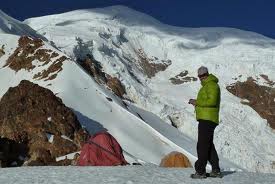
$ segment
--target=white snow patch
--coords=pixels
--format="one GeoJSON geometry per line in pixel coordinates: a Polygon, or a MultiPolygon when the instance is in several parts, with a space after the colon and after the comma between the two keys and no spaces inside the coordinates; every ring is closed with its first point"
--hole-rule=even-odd
{"type": "Polygon", "coordinates": [[[56,160],[57,162],[63,160],[68,159],[72,160],[74,158],[75,154],[78,154],[76,153],[80,154],[80,152],[73,152],[75,153],[71,153],[60,157],[57,157],[56,160]]]}
{"type": "Polygon", "coordinates": [[[242,99],[241,102],[244,103],[248,103],[251,102],[247,99],[242,99]]]}
{"type": "Polygon", "coordinates": [[[47,139],[48,137],[48,142],[52,143],[54,139],[54,135],[52,134],[46,133],[47,139]]]}
{"type": "Polygon", "coordinates": [[[68,137],[64,135],[61,135],[62,138],[70,141],[73,142],[73,140],[68,137]]]}

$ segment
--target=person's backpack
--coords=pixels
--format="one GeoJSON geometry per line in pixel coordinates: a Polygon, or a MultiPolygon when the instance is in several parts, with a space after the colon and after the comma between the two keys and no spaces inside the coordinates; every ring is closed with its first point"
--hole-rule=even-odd
{"type": "Polygon", "coordinates": [[[113,136],[107,132],[100,132],[89,138],[89,139],[83,146],[81,150],[80,157],[79,157],[77,165],[80,166],[109,166],[124,165],[128,164],[126,160],[124,158],[121,146],[119,144],[113,136]]]}

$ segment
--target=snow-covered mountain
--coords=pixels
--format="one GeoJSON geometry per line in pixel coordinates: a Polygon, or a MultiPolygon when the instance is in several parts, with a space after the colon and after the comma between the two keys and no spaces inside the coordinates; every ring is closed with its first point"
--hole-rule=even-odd
{"type": "Polygon", "coordinates": [[[10,88],[17,85],[21,80],[26,79],[50,89],[61,98],[66,105],[73,109],[82,125],[86,127],[91,134],[101,130],[106,129],[112,133],[121,144],[129,161],[143,161],[149,163],[158,164],[164,155],[174,150],[185,152],[190,158],[194,162],[195,157],[159,133],[139,118],[132,114],[121,100],[104,87],[99,85],[79,66],[74,62],[66,57],[63,53],[57,50],[47,43],[39,39],[32,39],[26,36],[20,37],[16,35],[3,33],[5,34],[0,34],[1,38],[1,45],[3,45],[4,55],[0,58],[1,68],[0,77],[1,75],[1,84],[0,97],[10,88]],[[43,58],[47,58],[50,56],[48,60],[43,58]]]}
{"type": "MultiPolygon", "coordinates": [[[[0,97],[11,86],[15,86],[23,79],[27,79],[50,89],[60,97],[66,105],[74,109],[81,123],[91,130],[106,128],[116,137],[124,149],[128,159],[142,160],[149,163],[159,164],[161,158],[171,151],[175,150],[185,153],[193,164],[196,159],[195,149],[197,132],[197,125],[194,115],[194,108],[187,104],[189,98],[195,98],[200,85],[196,77],[196,71],[199,66],[204,65],[219,78],[222,91],[221,122],[216,131],[215,140],[223,168],[242,168],[250,171],[269,172],[275,172],[275,133],[265,120],[249,106],[242,103],[240,99],[231,94],[226,88],[237,81],[244,81],[249,77],[253,77],[256,83],[274,89],[273,84],[267,84],[267,80],[259,75],[265,74],[270,81],[275,81],[275,70],[274,57],[275,41],[255,33],[229,28],[182,28],[165,25],[146,15],[122,6],[114,6],[101,9],[81,10],[61,14],[29,19],[24,22],[48,40],[41,47],[34,49],[50,49],[49,54],[58,53],[58,56],[51,58],[50,62],[41,61],[37,58],[30,62],[36,67],[21,67],[19,71],[5,63],[18,47],[19,33],[7,31],[6,24],[1,25],[0,42],[5,54],[0,59],[0,72],[1,82],[0,97]],[[93,59],[100,63],[104,72],[119,79],[124,86],[127,94],[123,97],[130,100],[122,100],[92,78],[75,61],[84,60],[88,53],[93,59]],[[67,57],[58,68],[44,78],[38,74],[45,73],[62,56],[67,57]],[[173,127],[169,124],[177,126],[181,133],[173,127]],[[54,44],[59,50],[50,45],[54,44]]],[[[11,19],[1,12],[1,21],[6,22],[11,19]]],[[[17,27],[23,23],[9,25],[17,27]]],[[[31,56],[36,53],[31,53],[25,57],[31,56]]],[[[19,36],[26,33],[20,32],[19,36]]]]}

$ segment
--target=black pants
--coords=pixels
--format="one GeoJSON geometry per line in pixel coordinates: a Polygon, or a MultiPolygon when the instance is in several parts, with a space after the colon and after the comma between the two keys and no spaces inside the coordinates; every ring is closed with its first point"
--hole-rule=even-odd
{"type": "Polygon", "coordinates": [[[219,163],[219,159],[213,142],[214,131],[217,125],[213,122],[205,120],[199,120],[198,133],[197,153],[198,159],[195,163],[195,171],[201,174],[206,172],[206,169],[207,161],[209,161],[212,167],[212,170],[219,171],[220,171],[219,163]]]}

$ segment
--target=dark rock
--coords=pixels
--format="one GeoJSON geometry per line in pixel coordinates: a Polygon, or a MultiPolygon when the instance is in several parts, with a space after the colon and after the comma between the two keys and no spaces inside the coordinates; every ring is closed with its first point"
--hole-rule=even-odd
{"type": "Polygon", "coordinates": [[[107,78],[106,80],[105,74],[102,70],[102,67],[100,63],[94,59],[91,55],[87,55],[87,56],[84,60],[80,60],[79,58],[78,62],[89,75],[95,79],[97,83],[102,84],[106,84],[107,82],[107,78]]]}
{"type": "Polygon", "coordinates": [[[107,100],[112,102],[113,100],[111,98],[107,97],[106,98],[107,100]]]}
{"type": "Polygon", "coordinates": [[[49,90],[38,85],[25,80],[23,79],[17,87],[10,88],[2,98],[0,102],[0,136],[14,141],[19,144],[20,142],[28,148],[28,155],[29,159],[26,165],[47,165],[50,163],[55,162],[55,158],[79,150],[81,146],[81,142],[85,141],[88,135],[81,126],[72,110],[68,108],[63,104],[61,99],[57,97],[49,90]],[[54,135],[53,143],[49,143],[47,135],[54,135]],[[69,140],[63,138],[65,135],[69,140]]]}
{"type": "Polygon", "coordinates": [[[5,53],[4,49],[4,45],[2,45],[2,47],[0,49],[0,57],[2,57],[5,53]]]}
{"type": "Polygon", "coordinates": [[[17,163],[13,166],[22,165],[24,161],[24,159],[27,156],[28,150],[27,146],[23,143],[17,143],[16,141],[6,138],[0,138],[0,159],[1,163],[0,167],[7,167],[11,166],[15,163],[17,163]]]}
{"type": "Polygon", "coordinates": [[[182,72],[174,77],[173,77],[169,79],[171,82],[172,83],[176,85],[177,85],[189,82],[195,81],[199,80],[195,77],[186,76],[188,75],[188,71],[186,70],[182,72]]]}
{"type": "Polygon", "coordinates": [[[157,73],[161,71],[165,71],[172,63],[172,61],[170,60],[164,60],[158,61],[160,60],[156,57],[153,57],[151,58],[147,56],[143,49],[138,49],[136,52],[137,55],[139,60],[138,59],[139,65],[143,73],[149,78],[150,78],[154,77],[157,73]]]}

